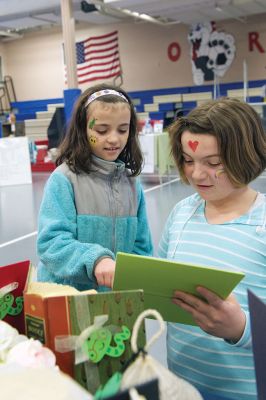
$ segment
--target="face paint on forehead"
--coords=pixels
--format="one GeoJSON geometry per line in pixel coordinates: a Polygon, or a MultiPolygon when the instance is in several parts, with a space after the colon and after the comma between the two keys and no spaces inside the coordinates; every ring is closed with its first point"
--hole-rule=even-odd
{"type": "Polygon", "coordinates": [[[89,122],[89,127],[91,130],[94,126],[96,122],[96,119],[94,118],[90,121],[89,122]]]}
{"type": "Polygon", "coordinates": [[[199,142],[195,140],[196,141],[189,140],[187,144],[188,144],[188,146],[193,150],[191,151],[195,152],[199,144],[199,142]]]}

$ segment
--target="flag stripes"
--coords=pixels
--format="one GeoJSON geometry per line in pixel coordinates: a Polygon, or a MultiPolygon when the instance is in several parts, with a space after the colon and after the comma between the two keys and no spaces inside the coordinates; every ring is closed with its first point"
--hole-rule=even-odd
{"type": "Polygon", "coordinates": [[[115,31],[104,35],[91,37],[76,43],[77,73],[78,83],[81,84],[96,80],[102,80],[115,77],[122,74],[120,61],[118,39],[118,32],[115,31]]]}

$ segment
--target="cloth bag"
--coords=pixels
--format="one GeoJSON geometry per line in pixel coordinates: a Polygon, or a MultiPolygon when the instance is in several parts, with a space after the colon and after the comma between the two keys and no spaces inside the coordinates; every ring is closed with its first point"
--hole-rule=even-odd
{"type": "Polygon", "coordinates": [[[151,356],[146,353],[148,349],[158,338],[161,335],[165,328],[163,320],[160,314],[156,310],[148,309],[141,313],[138,317],[134,325],[131,340],[131,345],[133,353],[137,354],[135,361],[133,361],[125,371],[123,375],[120,389],[123,390],[150,380],[156,378],[158,379],[159,383],[160,400],[203,400],[202,397],[196,388],[183,379],[179,378],[158,362],[151,356]],[[142,321],[149,316],[155,317],[160,322],[160,329],[150,340],[144,347],[144,349],[137,349],[137,337],[142,321]]]}
{"type": "Polygon", "coordinates": [[[25,367],[15,364],[10,364],[6,365],[0,365],[0,377],[1,399],[8,400],[49,400],[92,400],[93,396],[67,375],[58,370],[46,368],[39,368],[25,367]]]}

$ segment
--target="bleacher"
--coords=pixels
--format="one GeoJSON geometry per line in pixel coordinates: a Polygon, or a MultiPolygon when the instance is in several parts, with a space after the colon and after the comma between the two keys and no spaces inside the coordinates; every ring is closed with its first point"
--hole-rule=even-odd
{"type": "MultiPolygon", "coordinates": [[[[163,120],[165,126],[172,122],[176,115],[185,115],[192,109],[203,102],[214,97],[214,86],[209,84],[200,86],[192,86],[138,91],[128,92],[135,106],[139,120],[144,120],[148,118],[152,120],[163,120]]],[[[16,114],[17,121],[24,121],[25,125],[25,134],[34,140],[42,140],[47,139],[47,130],[56,107],[64,107],[63,98],[13,102],[12,107],[16,114]]],[[[254,107],[261,117],[266,118],[265,111],[262,103],[264,99],[262,91],[262,87],[266,84],[266,80],[248,81],[247,98],[247,102],[254,103],[254,107]]],[[[221,83],[216,90],[217,97],[227,96],[228,97],[234,97],[244,100],[244,82],[233,82],[231,83],[221,83]]]]}
{"type": "Polygon", "coordinates": [[[63,98],[56,98],[54,99],[49,99],[28,101],[14,102],[11,104],[12,108],[15,112],[17,121],[24,121],[24,133],[30,140],[34,141],[47,140],[47,131],[55,111],[56,107],[64,107],[63,98]]]}
{"type": "Polygon", "coordinates": [[[36,118],[34,119],[26,119],[25,122],[25,135],[29,137],[32,140],[43,140],[47,139],[47,131],[51,122],[53,116],[56,109],[60,107],[64,107],[64,103],[58,103],[56,104],[48,104],[47,106],[47,110],[45,111],[37,111],[36,114],[36,118]]]}
{"type": "MultiPolygon", "coordinates": [[[[204,85],[198,86],[160,89],[129,92],[129,93],[134,102],[139,119],[143,120],[148,118],[158,120],[164,120],[164,125],[167,126],[173,119],[177,115],[185,115],[192,109],[204,102],[213,98],[214,98],[214,85],[204,85]]],[[[231,83],[220,84],[216,89],[217,97],[234,97],[243,100],[245,92],[243,82],[235,82],[231,83]]],[[[265,101],[262,93],[262,86],[266,84],[266,80],[248,81],[247,98],[248,103],[261,103],[265,101]]],[[[265,117],[262,105],[254,105],[254,107],[261,117],[265,117]]]]}
{"type": "MultiPolygon", "coordinates": [[[[148,118],[152,123],[155,120],[163,121],[163,127],[167,128],[172,121],[178,116],[186,115],[192,109],[204,102],[213,98],[215,93],[217,97],[232,97],[243,100],[246,92],[247,94],[247,101],[252,104],[261,117],[266,131],[266,101],[264,104],[263,87],[266,83],[266,80],[260,80],[256,81],[249,81],[247,91],[245,91],[243,82],[237,82],[221,84],[216,88],[212,85],[193,86],[189,87],[170,88],[128,92],[134,103],[138,118],[141,122],[145,122],[148,118]]],[[[25,134],[32,142],[39,144],[40,152],[39,156],[43,151],[43,155],[47,154],[48,148],[55,147],[50,135],[51,131],[51,121],[55,119],[55,110],[61,114],[63,113],[64,102],[63,98],[50,99],[27,101],[17,101],[11,103],[12,110],[16,114],[17,126],[16,135],[20,136],[25,134]],[[48,127],[49,129],[49,142],[48,139],[48,127]]],[[[43,158],[39,161],[37,155],[37,163],[31,166],[33,171],[53,170],[55,166],[51,162],[46,163],[43,158]]],[[[56,129],[61,131],[62,126],[56,129]]]]}

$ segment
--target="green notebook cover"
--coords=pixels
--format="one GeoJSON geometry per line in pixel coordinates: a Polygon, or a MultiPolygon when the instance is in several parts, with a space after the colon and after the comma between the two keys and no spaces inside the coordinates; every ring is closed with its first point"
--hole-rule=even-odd
{"type": "Polygon", "coordinates": [[[183,263],[152,257],[128,254],[119,252],[116,258],[116,265],[113,290],[123,290],[144,289],[144,305],[145,309],[151,308],[159,311],[165,321],[193,325],[197,325],[190,314],[171,302],[174,289],[185,291],[200,297],[196,291],[196,286],[203,286],[211,290],[222,298],[226,298],[245,275],[239,272],[235,272],[208,267],[183,263]]]}

